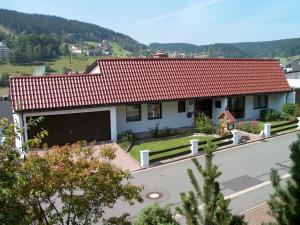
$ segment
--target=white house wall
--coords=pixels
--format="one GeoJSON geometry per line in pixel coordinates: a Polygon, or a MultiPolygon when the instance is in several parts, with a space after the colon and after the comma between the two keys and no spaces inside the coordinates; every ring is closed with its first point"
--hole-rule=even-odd
{"type": "Polygon", "coordinates": [[[94,67],[89,73],[90,74],[98,74],[102,71],[100,71],[100,67],[98,65],[94,67]]]}
{"type": "Polygon", "coordinates": [[[245,118],[243,119],[248,120],[258,120],[260,117],[260,113],[261,109],[254,109],[254,96],[245,96],[245,118]]]}
{"type": "Polygon", "coordinates": [[[219,121],[218,116],[223,112],[224,112],[227,106],[227,98],[222,97],[224,98],[219,97],[221,98],[214,98],[212,104],[212,120],[214,124],[219,124],[219,121]],[[221,101],[221,108],[216,108],[215,106],[215,102],[217,101],[221,101]]]}
{"type": "Polygon", "coordinates": [[[269,95],[268,102],[268,108],[278,110],[276,111],[282,112],[282,107],[287,101],[287,95],[289,94],[284,93],[286,94],[277,94],[269,95]]]}
{"type": "Polygon", "coordinates": [[[128,130],[132,130],[134,133],[138,133],[147,132],[151,129],[155,127],[155,125],[159,123],[159,127],[162,128],[167,127],[171,128],[175,128],[188,127],[193,126],[193,122],[194,120],[193,116],[190,118],[187,117],[187,112],[193,112],[194,108],[194,104],[193,101],[186,101],[186,112],[178,113],[178,104],[177,100],[172,102],[162,102],[162,118],[160,119],[148,120],[148,104],[141,104],[141,121],[137,121],[127,122],[126,119],[126,105],[117,106],[117,127],[118,133],[128,130]]]}

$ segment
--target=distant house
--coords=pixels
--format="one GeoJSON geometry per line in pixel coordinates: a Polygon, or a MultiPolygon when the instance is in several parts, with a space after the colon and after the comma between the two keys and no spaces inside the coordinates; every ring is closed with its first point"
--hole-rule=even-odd
{"type": "Polygon", "coordinates": [[[83,52],[81,48],[77,46],[73,45],[72,44],[70,51],[72,54],[82,54],[83,52]]]}
{"type": "Polygon", "coordinates": [[[300,72],[300,58],[298,58],[294,60],[289,63],[284,67],[286,72],[288,73],[289,72],[300,72]]]}
{"type": "Polygon", "coordinates": [[[160,127],[181,128],[191,128],[194,123],[195,113],[200,112],[212,118],[214,123],[219,123],[218,116],[227,109],[238,119],[245,120],[259,119],[261,109],[272,108],[281,111],[282,105],[287,101],[294,102],[294,94],[289,86],[279,65],[276,60],[257,59],[180,59],[163,57],[165,58],[141,58],[107,59],[96,60],[87,70],[85,74],[62,76],[64,75],[35,77],[11,77],[10,82],[10,89],[14,120],[26,130],[20,140],[24,141],[34,136],[39,128],[27,129],[28,120],[32,117],[44,116],[44,120],[39,126],[49,131],[49,135],[45,140],[49,145],[71,143],[78,140],[97,141],[116,140],[118,134],[127,130],[131,130],[138,135],[147,135],[158,123],[160,127]]]}
{"type": "Polygon", "coordinates": [[[4,57],[5,57],[5,58],[9,56],[10,52],[10,50],[6,45],[4,42],[0,42],[0,59],[4,57]]]}

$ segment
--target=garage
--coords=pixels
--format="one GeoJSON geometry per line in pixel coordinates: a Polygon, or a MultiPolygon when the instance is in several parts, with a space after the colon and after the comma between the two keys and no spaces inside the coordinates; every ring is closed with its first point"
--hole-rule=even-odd
{"type": "MultiPolygon", "coordinates": [[[[111,132],[110,115],[110,111],[95,111],[97,112],[76,113],[66,114],[52,115],[48,115],[42,116],[43,118],[42,122],[39,123],[37,127],[31,127],[28,130],[28,139],[32,138],[39,132],[43,129],[47,130],[49,134],[43,141],[43,143],[46,143],[49,147],[55,145],[63,145],[67,143],[71,144],[81,140],[84,140],[90,142],[94,141],[98,142],[102,141],[111,140],[111,132]]],[[[26,120],[27,124],[31,118],[38,118],[39,116],[33,117],[27,117],[26,120]]]]}

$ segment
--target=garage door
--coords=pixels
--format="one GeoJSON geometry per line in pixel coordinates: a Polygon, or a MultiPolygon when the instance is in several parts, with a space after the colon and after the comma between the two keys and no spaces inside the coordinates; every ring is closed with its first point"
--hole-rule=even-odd
{"type": "MultiPolygon", "coordinates": [[[[31,127],[28,131],[28,137],[29,139],[36,135],[42,128],[48,131],[49,135],[43,140],[43,143],[47,143],[48,146],[59,145],[63,145],[67,143],[73,143],[81,140],[85,140],[89,142],[94,141],[101,141],[110,140],[111,138],[110,115],[110,111],[98,111],[100,112],[79,113],[69,114],[55,115],[51,115],[43,116],[43,120],[39,123],[37,127],[31,127]]],[[[27,118],[27,121],[31,118],[27,118]]]]}

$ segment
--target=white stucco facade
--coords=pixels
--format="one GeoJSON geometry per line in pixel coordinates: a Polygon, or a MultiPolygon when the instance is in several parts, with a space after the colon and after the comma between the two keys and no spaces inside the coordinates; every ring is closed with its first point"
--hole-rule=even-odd
{"type": "Polygon", "coordinates": [[[120,133],[127,130],[131,130],[135,133],[140,133],[150,131],[150,129],[154,128],[156,124],[159,124],[160,129],[166,127],[172,128],[176,128],[189,127],[193,126],[194,116],[190,118],[187,117],[187,112],[194,112],[194,101],[186,101],[186,112],[178,113],[178,101],[174,101],[170,102],[162,102],[162,119],[154,119],[148,120],[148,104],[141,104],[141,121],[136,121],[126,122],[126,105],[117,106],[117,127],[118,133],[120,133]]]}
{"type": "MultiPolygon", "coordinates": [[[[16,143],[18,147],[22,147],[23,141],[27,140],[26,122],[26,118],[32,116],[37,116],[56,115],[63,114],[82,113],[100,111],[110,111],[111,140],[117,140],[117,135],[126,130],[131,130],[135,133],[141,133],[148,132],[158,124],[161,129],[166,127],[171,128],[183,128],[192,127],[194,124],[194,100],[186,100],[185,105],[186,109],[185,112],[178,112],[178,101],[161,102],[161,119],[148,119],[148,103],[141,104],[141,120],[128,122],[126,119],[126,105],[90,108],[66,110],[42,112],[26,113],[21,115],[19,114],[14,114],[13,118],[18,126],[23,127],[25,131],[23,137],[20,136],[16,143]],[[192,117],[187,117],[189,112],[192,117]]],[[[282,107],[285,102],[295,103],[295,92],[291,93],[273,94],[268,95],[268,108],[274,109],[280,112],[282,111],[282,107]]],[[[212,119],[214,124],[218,124],[219,122],[218,116],[227,109],[228,102],[228,98],[224,97],[214,97],[212,100],[212,119]]],[[[242,120],[258,120],[260,117],[260,109],[254,109],[254,96],[245,96],[245,109],[244,118],[239,118],[242,120]]],[[[97,125],[101,127],[101,124],[97,125]]]]}

